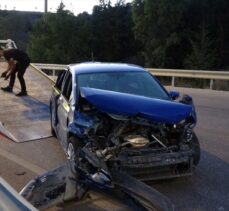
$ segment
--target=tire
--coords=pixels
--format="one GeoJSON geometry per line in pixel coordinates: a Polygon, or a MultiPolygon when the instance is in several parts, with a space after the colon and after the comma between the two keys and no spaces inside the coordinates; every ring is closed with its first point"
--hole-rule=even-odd
{"type": "Polygon", "coordinates": [[[73,136],[71,137],[70,137],[68,141],[67,152],[68,159],[72,160],[76,160],[75,161],[79,158],[79,154],[82,147],[82,143],[75,137],[73,136]]]}
{"type": "Polygon", "coordinates": [[[190,142],[190,146],[193,151],[193,164],[196,166],[199,164],[201,152],[200,147],[199,141],[195,133],[193,131],[193,137],[191,141],[190,142]]]}

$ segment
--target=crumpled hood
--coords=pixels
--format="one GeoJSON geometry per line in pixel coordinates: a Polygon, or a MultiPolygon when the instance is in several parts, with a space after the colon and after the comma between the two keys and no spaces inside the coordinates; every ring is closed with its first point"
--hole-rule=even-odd
{"type": "Polygon", "coordinates": [[[129,117],[138,116],[146,119],[150,121],[163,123],[176,124],[188,117],[192,112],[192,106],[168,100],[164,100],[151,98],[135,95],[116,92],[110,91],[91,88],[81,87],[81,96],[87,99],[87,101],[96,107],[99,111],[110,114],[125,116],[129,117]]]}

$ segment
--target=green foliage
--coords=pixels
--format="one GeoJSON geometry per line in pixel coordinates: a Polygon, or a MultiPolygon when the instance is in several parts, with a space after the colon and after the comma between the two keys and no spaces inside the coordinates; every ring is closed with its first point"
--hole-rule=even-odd
{"type": "Polygon", "coordinates": [[[84,13],[76,17],[69,11],[64,9],[64,5],[62,3],[56,13],[49,13],[43,16],[41,20],[37,23],[31,35],[30,40],[29,52],[31,57],[34,62],[61,63],[79,62],[90,58],[90,49],[88,43],[90,43],[91,36],[90,29],[90,24],[91,20],[88,14],[84,13]]]}
{"type": "Polygon", "coordinates": [[[229,44],[229,0],[220,0],[218,1],[212,0],[133,0],[133,12],[134,30],[136,38],[140,40],[144,47],[144,54],[147,66],[167,68],[183,68],[208,69],[220,68],[224,66],[228,66],[229,56],[228,50],[229,44]]]}
{"type": "Polygon", "coordinates": [[[194,69],[207,70],[212,69],[215,65],[216,64],[215,51],[213,47],[214,42],[209,38],[209,34],[206,32],[208,32],[204,27],[200,30],[202,31],[198,34],[196,32],[195,37],[195,41],[194,39],[190,40],[190,41],[192,48],[191,54],[186,56],[185,63],[185,68],[190,69],[194,69]]]}
{"type": "Polygon", "coordinates": [[[220,0],[216,1],[212,0],[189,0],[187,4],[186,12],[186,25],[187,35],[189,39],[191,51],[188,53],[186,58],[184,62],[185,67],[190,68],[192,65],[196,69],[214,69],[219,68],[228,67],[229,63],[229,53],[227,49],[229,49],[229,0],[220,0]]]}
{"type": "Polygon", "coordinates": [[[25,50],[27,46],[28,38],[28,33],[32,30],[32,26],[41,15],[40,13],[25,12],[9,11],[5,11],[0,10],[0,39],[11,39],[15,41],[18,47],[19,48],[25,50]]]}
{"type": "Polygon", "coordinates": [[[130,62],[139,63],[140,60],[137,54],[139,48],[140,48],[138,44],[135,40],[134,35],[132,29],[133,25],[132,16],[131,5],[129,4],[125,5],[123,1],[118,1],[115,7],[113,7],[109,4],[102,4],[98,6],[94,7],[92,16],[93,22],[93,43],[92,43],[94,55],[96,60],[102,61],[115,62],[130,62]]]}
{"type": "Polygon", "coordinates": [[[141,56],[138,55],[139,44],[134,40],[134,34],[132,30],[133,24],[130,4],[126,4],[121,0],[118,1],[115,7],[111,6],[110,1],[101,0],[99,5],[94,7],[93,14],[91,15],[84,13],[74,16],[68,11],[63,9],[65,5],[61,4],[56,14],[48,13],[36,24],[30,38],[29,52],[34,62],[61,63],[74,63],[91,60],[121,62],[128,62],[137,63],[141,62],[141,56]]]}
{"type": "Polygon", "coordinates": [[[34,62],[61,63],[73,63],[91,60],[113,62],[125,62],[138,64],[150,67],[173,68],[210,69],[221,69],[229,67],[229,0],[135,0],[131,3],[125,3],[125,0],[117,0],[115,6],[112,5],[110,0],[100,0],[99,5],[95,6],[91,15],[84,13],[75,16],[69,11],[65,9],[63,4],[60,5],[56,13],[41,14],[17,12],[15,11],[0,11],[0,39],[11,39],[15,40],[19,48],[25,49],[27,47],[28,33],[32,30],[30,34],[29,53],[34,62]]]}
{"type": "Polygon", "coordinates": [[[182,27],[184,23],[183,18],[184,4],[184,0],[163,0],[159,1],[141,0],[135,0],[133,4],[133,18],[135,25],[135,34],[137,39],[141,40],[144,46],[144,53],[146,60],[148,66],[164,67],[173,66],[174,68],[179,66],[183,58],[179,58],[179,53],[173,50],[181,48],[182,38],[182,34],[183,32],[182,27]]]}

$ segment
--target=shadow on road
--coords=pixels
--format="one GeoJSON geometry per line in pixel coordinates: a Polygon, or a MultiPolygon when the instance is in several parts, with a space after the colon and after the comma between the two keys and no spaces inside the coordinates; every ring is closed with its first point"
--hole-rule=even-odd
{"type": "Polygon", "coordinates": [[[180,178],[173,180],[164,181],[160,183],[152,184],[153,187],[170,198],[175,205],[178,210],[187,210],[192,211],[196,210],[217,211],[224,211],[229,210],[229,181],[228,177],[229,173],[229,163],[213,155],[206,151],[202,151],[201,160],[193,176],[185,178],[180,178]]]}
{"type": "Polygon", "coordinates": [[[50,116],[49,107],[48,105],[33,98],[29,96],[27,97],[21,98],[19,99],[20,101],[24,106],[28,107],[28,110],[24,110],[23,112],[23,116],[27,118],[28,120],[33,121],[38,121],[36,120],[43,121],[48,121],[50,120],[50,116]]]}

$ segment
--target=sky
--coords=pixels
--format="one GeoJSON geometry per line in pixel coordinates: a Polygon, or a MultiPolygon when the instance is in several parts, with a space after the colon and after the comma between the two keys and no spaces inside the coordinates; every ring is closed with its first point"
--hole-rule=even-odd
{"type": "MultiPolygon", "coordinates": [[[[44,0],[0,0],[0,10],[11,10],[30,11],[44,11],[44,0]]],[[[71,11],[76,15],[82,12],[87,11],[88,13],[92,13],[92,10],[94,6],[99,4],[99,0],[63,0],[62,1],[65,5],[67,9],[71,11]]],[[[52,0],[48,0],[48,11],[53,12],[55,12],[59,4],[60,4],[61,0],[52,0]]],[[[118,0],[111,0],[112,4],[113,4],[118,0]]],[[[126,0],[126,2],[131,2],[131,0],[126,0]]]]}

